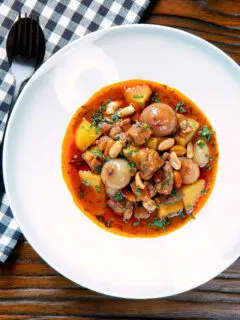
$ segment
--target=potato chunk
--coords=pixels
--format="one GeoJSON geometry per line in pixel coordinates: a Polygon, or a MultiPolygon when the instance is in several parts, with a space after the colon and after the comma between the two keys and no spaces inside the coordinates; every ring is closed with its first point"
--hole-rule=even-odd
{"type": "Polygon", "coordinates": [[[147,143],[147,147],[151,149],[156,150],[158,145],[158,139],[155,137],[150,137],[150,138],[147,143]]]}
{"type": "Polygon", "coordinates": [[[183,197],[183,201],[184,207],[187,212],[192,211],[192,210],[194,206],[197,202],[200,196],[206,185],[205,180],[201,179],[190,185],[187,185],[182,187],[183,197]]]}
{"type": "Polygon", "coordinates": [[[126,89],[124,93],[124,97],[127,103],[132,104],[136,107],[140,107],[143,108],[150,97],[152,93],[152,91],[149,85],[144,85],[139,85],[132,87],[126,89]]]}
{"type": "Polygon", "coordinates": [[[175,137],[177,144],[182,146],[185,147],[190,140],[191,140],[196,133],[199,127],[199,123],[195,120],[188,117],[186,117],[182,115],[177,115],[179,120],[179,122],[180,130],[177,131],[177,135],[175,137]]]}
{"type": "Polygon", "coordinates": [[[97,174],[95,174],[90,171],[84,171],[80,170],[79,173],[80,178],[83,184],[87,186],[88,187],[92,187],[97,190],[97,191],[101,189],[101,184],[102,184],[101,180],[101,176],[97,174]]]}
{"type": "Polygon", "coordinates": [[[177,212],[183,210],[183,203],[181,199],[179,202],[172,204],[160,204],[160,207],[158,211],[158,217],[161,218],[166,217],[170,215],[177,214],[177,212]]]}
{"type": "Polygon", "coordinates": [[[136,161],[136,156],[140,149],[138,149],[140,148],[133,145],[129,145],[123,149],[123,153],[124,157],[131,161],[135,163],[136,161]]]}
{"type": "Polygon", "coordinates": [[[82,121],[79,125],[76,130],[75,137],[75,141],[77,146],[81,151],[85,151],[102,133],[100,129],[95,127],[96,126],[91,126],[91,124],[90,122],[86,120],[82,120],[82,121]]]}

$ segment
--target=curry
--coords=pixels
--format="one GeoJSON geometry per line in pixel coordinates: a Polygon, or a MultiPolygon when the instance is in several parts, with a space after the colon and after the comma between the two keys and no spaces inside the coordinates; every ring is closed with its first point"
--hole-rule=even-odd
{"type": "Polygon", "coordinates": [[[63,176],[74,201],[81,211],[100,227],[117,234],[132,237],[150,237],[163,235],[175,230],[194,219],[209,197],[214,186],[216,177],[219,154],[216,134],[206,116],[191,100],[175,89],[159,83],[142,80],[130,80],[107,86],[96,93],[82,106],[77,110],[68,127],[63,141],[62,152],[62,166],[63,176]]]}

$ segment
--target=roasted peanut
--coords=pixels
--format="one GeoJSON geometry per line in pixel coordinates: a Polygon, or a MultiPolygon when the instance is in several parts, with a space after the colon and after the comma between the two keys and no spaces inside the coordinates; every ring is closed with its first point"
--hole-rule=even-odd
{"type": "Polygon", "coordinates": [[[143,201],[143,206],[147,211],[152,212],[157,208],[155,201],[151,199],[147,200],[149,201],[143,201]]]}
{"type": "Polygon", "coordinates": [[[115,113],[120,106],[121,105],[121,101],[110,101],[106,106],[106,113],[107,115],[111,115],[115,113]]]}
{"type": "Polygon", "coordinates": [[[175,170],[180,170],[181,168],[181,162],[175,152],[171,152],[170,155],[170,162],[172,166],[175,170]]]}
{"type": "Polygon", "coordinates": [[[135,111],[134,107],[131,105],[128,106],[123,108],[117,111],[117,115],[122,118],[125,117],[132,115],[135,111]]]}
{"type": "Polygon", "coordinates": [[[160,151],[164,151],[169,149],[174,145],[175,141],[173,138],[168,138],[166,139],[161,142],[160,143],[158,147],[159,152],[160,151]]]}
{"type": "Polygon", "coordinates": [[[181,174],[177,171],[174,170],[173,175],[174,173],[174,187],[177,189],[181,187],[182,185],[182,179],[181,174]]]}
{"type": "Polygon", "coordinates": [[[120,153],[123,147],[123,145],[121,141],[116,141],[112,146],[109,151],[109,156],[112,158],[116,158],[120,153]]]}
{"type": "Polygon", "coordinates": [[[141,189],[145,189],[145,186],[143,182],[142,183],[141,174],[142,173],[138,172],[137,173],[135,177],[135,182],[137,187],[141,189]]]}
{"type": "Polygon", "coordinates": [[[192,159],[194,156],[194,150],[192,142],[189,142],[187,146],[187,158],[192,159]]]}
{"type": "Polygon", "coordinates": [[[185,147],[178,145],[174,145],[174,146],[169,150],[173,152],[173,151],[175,152],[177,156],[183,156],[185,155],[187,151],[185,147]]]}

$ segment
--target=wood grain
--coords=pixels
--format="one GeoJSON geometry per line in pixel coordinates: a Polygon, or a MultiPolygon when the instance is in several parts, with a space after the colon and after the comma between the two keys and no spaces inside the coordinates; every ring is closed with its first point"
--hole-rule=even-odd
{"type": "MultiPolygon", "coordinates": [[[[42,320],[85,320],[106,319],[110,320],[117,319],[179,319],[183,320],[204,319],[240,319],[240,259],[214,279],[191,291],[163,299],[156,299],[143,301],[119,299],[102,295],[79,286],[61,276],[43,261],[27,242],[22,238],[9,258],[7,262],[0,267],[0,320],[9,320],[35,319],[42,320]]],[[[216,45],[232,57],[236,62],[240,64],[240,0],[161,0],[152,2],[141,22],[159,24],[179,28],[199,36],[216,45]]]]}

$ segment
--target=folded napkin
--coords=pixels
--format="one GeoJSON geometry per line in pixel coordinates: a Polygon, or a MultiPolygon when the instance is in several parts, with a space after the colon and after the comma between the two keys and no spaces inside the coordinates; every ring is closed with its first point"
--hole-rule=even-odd
{"type": "MultiPolygon", "coordinates": [[[[9,31],[14,22],[17,18],[19,12],[40,16],[40,23],[46,38],[46,51],[45,60],[59,49],[69,42],[90,32],[106,28],[117,25],[135,23],[139,21],[151,0],[66,0],[14,0],[1,0],[0,11],[0,140],[1,140],[6,121],[6,117],[11,100],[14,86],[14,79],[10,72],[6,54],[6,38],[9,31]]],[[[6,195],[0,195],[0,261],[4,262],[7,258],[21,235],[20,231],[10,209],[6,195]]]]}

